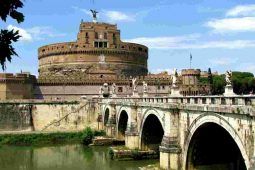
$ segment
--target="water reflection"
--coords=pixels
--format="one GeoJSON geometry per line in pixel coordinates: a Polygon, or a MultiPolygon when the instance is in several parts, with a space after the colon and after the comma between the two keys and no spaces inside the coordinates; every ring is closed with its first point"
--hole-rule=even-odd
{"type": "Polygon", "coordinates": [[[106,147],[84,147],[81,145],[64,145],[66,146],[43,147],[38,148],[28,147],[0,147],[0,170],[135,170],[139,169],[139,167],[148,165],[153,164],[157,162],[157,160],[133,161],[113,161],[109,159],[107,154],[108,148],[106,147]]]}

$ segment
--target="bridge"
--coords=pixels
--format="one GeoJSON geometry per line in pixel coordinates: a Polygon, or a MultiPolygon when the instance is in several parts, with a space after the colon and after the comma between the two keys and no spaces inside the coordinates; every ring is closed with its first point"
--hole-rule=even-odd
{"type": "Polygon", "coordinates": [[[131,149],[150,150],[159,151],[160,157],[160,167],[164,169],[185,169],[190,170],[209,167],[212,169],[226,168],[225,169],[254,169],[255,151],[254,133],[255,127],[255,96],[233,96],[228,97],[224,96],[208,96],[164,97],[150,97],[103,98],[99,104],[103,124],[108,136],[114,137],[120,139],[125,139],[125,146],[131,149]]]}

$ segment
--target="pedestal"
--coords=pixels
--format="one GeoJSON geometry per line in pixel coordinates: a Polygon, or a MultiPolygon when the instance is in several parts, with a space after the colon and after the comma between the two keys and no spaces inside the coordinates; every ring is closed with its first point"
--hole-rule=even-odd
{"type": "Polygon", "coordinates": [[[171,92],[170,97],[178,97],[183,96],[180,94],[179,87],[175,86],[174,86],[171,87],[171,92]]]}
{"type": "Polygon", "coordinates": [[[112,94],[111,97],[112,98],[116,98],[118,96],[116,94],[112,94]]]}
{"type": "Polygon", "coordinates": [[[144,92],[143,95],[144,98],[148,97],[148,93],[146,92],[144,92]]]}
{"type": "Polygon", "coordinates": [[[225,87],[225,91],[224,96],[234,96],[237,94],[234,93],[232,85],[228,85],[225,87]]]}
{"type": "Polygon", "coordinates": [[[133,93],[132,97],[139,97],[138,91],[136,90],[137,91],[133,91],[133,93]]]}

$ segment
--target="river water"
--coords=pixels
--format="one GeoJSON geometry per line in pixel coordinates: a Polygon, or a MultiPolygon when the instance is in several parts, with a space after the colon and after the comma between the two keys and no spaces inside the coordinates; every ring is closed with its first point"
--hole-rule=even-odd
{"type": "Polygon", "coordinates": [[[0,170],[137,170],[141,167],[144,167],[148,165],[154,164],[158,162],[158,160],[129,161],[115,161],[111,160],[108,156],[108,147],[87,147],[80,145],[63,145],[65,146],[42,147],[20,147],[6,146],[0,147],[0,170]]]}

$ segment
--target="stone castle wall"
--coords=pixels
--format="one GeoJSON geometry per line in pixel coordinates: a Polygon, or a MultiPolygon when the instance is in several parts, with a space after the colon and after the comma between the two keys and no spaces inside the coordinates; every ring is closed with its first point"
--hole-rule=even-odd
{"type": "Polygon", "coordinates": [[[33,76],[29,74],[23,73],[19,73],[15,75],[14,74],[2,73],[0,75],[0,100],[17,99],[29,99],[33,98],[33,84],[34,84],[36,79],[35,76],[33,76]]]}

